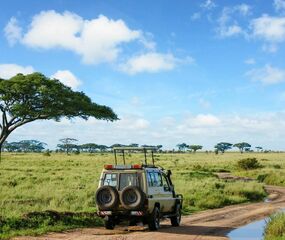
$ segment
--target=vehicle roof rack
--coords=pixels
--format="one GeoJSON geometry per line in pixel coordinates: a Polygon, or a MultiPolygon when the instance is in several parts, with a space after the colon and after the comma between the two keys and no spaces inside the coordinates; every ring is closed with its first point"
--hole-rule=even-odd
{"type": "Polygon", "coordinates": [[[147,151],[151,151],[152,162],[153,166],[155,166],[154,161],[154,151],[157,151],[158,149],[157,147],[153,147],[149,146],[151,147],[113,147],[114,154],[115,158],[115,163],[117,166],[117,152],[122,152],[123,156],[123,161],[125,166],[126,162],[125,164],[125,151],[142,151],[144,153],[145,161],[145,165],[149,165],[147,163],[147,151]]]}
{"type": "Polygon", "coordinates": [[[138,151],[151,150],[155,150],[159,149],[157,147],[153,147],[149,146],[150,147],[113,147],[113,150],[134,150],[138,151]]]}

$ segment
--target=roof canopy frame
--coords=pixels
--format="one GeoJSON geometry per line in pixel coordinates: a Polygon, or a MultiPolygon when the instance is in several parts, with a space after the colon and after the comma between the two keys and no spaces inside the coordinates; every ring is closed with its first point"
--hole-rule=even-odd
{"type": "Polygon", "coordinates": [[[115,159],[115,163],[117,166],[117,152],[121,152],[123,155],[123,161],[124,165],[126,165],[125,160],[125,151],[140,151],[144,153],[145,163],[146,166],[147,164],[147,152],[150,151],[151,151],[151,155],[153,166],[155,165],[154,162],[154,151],[156,151],[159,149],[156,147],[115,147],[113,148],[115,159]]]}

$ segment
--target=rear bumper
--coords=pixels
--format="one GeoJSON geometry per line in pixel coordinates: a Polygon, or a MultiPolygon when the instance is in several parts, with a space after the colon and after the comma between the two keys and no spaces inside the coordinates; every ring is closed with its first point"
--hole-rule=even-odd
{"type": "Polygon", "coordinates": [[[103,217],[103,218],[107,216],[111,216],[128,217],[141,217],[146,216],[146,212],[142,210],[135,210],[137,211],[129,210],[125,210],[121,211],[99,211],[97,212],[98,216],[103,217]]]}

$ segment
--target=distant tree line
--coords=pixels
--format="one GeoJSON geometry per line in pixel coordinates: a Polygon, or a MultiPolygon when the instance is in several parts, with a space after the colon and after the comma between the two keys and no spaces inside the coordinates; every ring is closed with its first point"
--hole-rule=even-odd
{"type": "Polygon", "coordinates": [[[117,143],[110,146],[93,143],[76,144],[77,141],[78,143],[78,140],[73,138],[66,138],[58,140],[61,142],[57,145],[56,153],[57,152],[64,152],[68,154],[73,153],[88,152],[86,153],[105,152],[110,152],[115,147],[156,147],[159,152],[163,146],[161,145],[155,145],[157,146],[151,145],[140,145],[136,143],[132,143],[128,145],[121,144],[117,143]]]}
{"type": "Polygon", "coordinates": [[[185,143],[180,143],[182,144],[177,144],[178,150],[182,152],[186,152],[187,150],[195,153],[198,150],[200,150],[204,147],[201,145],[189,145],[185,143]]]}
{"type": "MultiPolygon", "coordinates": [[[[142,145],[135,143],[128,144],[128,145],[116,143],[110,146],[100,144],[92,143],[77,144],[78,140],[74,138],[64,138],[59,140],[60,144],[57,144],[56,152],[63,152],[67,154],[74,153],[87,153],[106,152],[110,152],[115,147],[156,147],[158,152],[178,152],[182,153],[187,152],[191,152],[195,153],[199,150],[203,149],[203,145],[182,143],[175,145],[179,150],[164,151],[162,150],[163,146],[161,145],[142,145]]],[[[8,152],[42,152],[46,150],[47,144],[43,142],[36,140],[23,140],[18,142],[9,142],[5,141],[2,147],[2,150],[8,152]]],[[[216,154],[225,152],[233,148],[237,148],[241,153],[248,152],[253,152],[252,146],[249,143],[245,142],[236,143],[234,144],[226,142],[218,142],[214,147],[214,151],[216,154]]],[[[260,151],[268,152],[267,150],[263,150],[262,146],[256,146],[255,148],[257,152],[262,152],[260,151]]]]}
{"type": "MultiPolygon", "coordinates": [[[[249,143],[245,142],[236,143],[234,144],[226,142],[219,142],[214,146],[214,150],[216,154],[221,153],[223,153],[233,148],[234,147],[239,149],[240,153],[247,152],[252,152],[254,151],[250,148],[252,147],[249,143]]],[[[195,144],[189,145],[185,143],[181,143],[176,145],[178,149],[179,152],[192,152],[196,153],[196,151],[204,149],[202,145],[197,145],[195,144]]],[[[255,147],[257,152],[259,152],[263,151],[263,148],[260,146],[256,146],[258,147],[255,147]]]]}
{"type": "Polygon", "coordinates": [[[37,140],[21,140],[23,141],[15,142],[10,142],[5,141],[2,147],[4,151],[11,152],[42,152],[45,148],[47,144],[39,141],[37,140]]]}

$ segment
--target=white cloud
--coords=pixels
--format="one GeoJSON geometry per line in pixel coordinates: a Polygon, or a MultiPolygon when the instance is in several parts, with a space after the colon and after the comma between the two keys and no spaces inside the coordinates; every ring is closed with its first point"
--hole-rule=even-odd
{"type": "Polygon", "coordinates": [[[229,26],[223,26],[223,27],[218,30],[220,30],[219,33],[221,37],[230,37],[236,35],[242,34],[243,32],[242,28],[238,25],[231,25],[229,26]]]}
{"type": "Polygon", "coordinates": [[[272,17],[265,14],[260,17],[252,20],[250,26],[252,30],[252,36],[266,41],[274,43],[281,42],[285,40],[285,17],[272,17]]]}
{"type": "Polygon", "coordinates": [[[241,5],[236,5],[232,7],[224,7],[222,11],[221,15],[218,19],[218,26],[216,29],[217,34],[222,38],[235,36],[240,35],[246,35],[245,29],[244,31],[242,27],[241,27],[236,19],[241,16],[244,17],[249,16],[251,7],[249,5],[245,4],[239,4],[241,5]]]}
{"type": "Polygon", "coordinates": [[[25,75],[28,74],[35,72],[34,68],[31,66],[22,66],[15,64],[0,64],[0,78],[7,79],[8,79],[14,76],[19,73],[21,73],[25,75]]]}
{"type": "Polygon", "coordinates": [[[200,6],[200,7],[208,10],[212,9],[216,7],[216,5],[213,0],[205,0],[205,2],[203,2],[200,6]]]}
{"type": "Polygon", "coordinates": [[[130,29],[123,20],[113,20],[101,15],[97,18],[89,20],[81,18],[80,16],[70,12],[59,13],[52,10],[50,11],[43,11],[33,17],[33,18],[28,31],[24,35],[21,42],[26,45],[33,48],[49,49],[54,48],[60,48],[72,51],[81,56],[84,63],[89,64],[96,64],[104,62],[111,62],[116,60],[120,51],[121,51],[120,46],[124,43],[130,42],[135,40],[141,38],[142,34],[140,31],[130,29]]]}
{"type": "Polygon", "coordinates": [[[57,79],[61,81],[64,84],[70,87],[75,90],[81,85],[81,81],[71,72],[68,70],[58,70],[56,73],[51,76],[51,78],[57,79]]]}
{"type": "Polygon", "coordinates": [[[156,44],[151,33],[130,29],[122,19],[114,20],[100,14],[97,18],[88,20],[74,13],[66,11],[62,13],[51,10],[49,11],[43,11],[38,14],[34,15],[27,31],[22,34],[21,29],[18,25],[16,18],[12,18],[6,27],[7,31],[6,36],[9,42],[14,43],[17,41],[29,47],[37,49],[62,49],[71,51],[81,56],[83,63],[88,64],[111,63],[117,64],[122,61],[118,59],[125,43],[136,42],[141,44],[147,53],[129,59],[126,64],[119,67],[125,72],[133,74],[137,72],[157,72],[161,70],[172,70],[180,61],[171,54],[165,54],[156,52],[156,44]],[[150,64],[146,63],[145,60],[151,60],[150,64]],[[125,69],[130,66],[132,69],[125,69]],[[149,65],[154,63],[154,66],[149,65]]]}
{"type": "Polygon", "coordinates": [[[7,24],[4,29],[5,36],[7,39],[9,44],[12,46],[18,41],[21,39],[22,35],[22,31],[21,27],[19,27],[18,23],[16,18],[12,17],[7,24]]]}
{"type": "Polygon", "coordinates": [[[251,10],[251,6],[250,6],[246,4],[242,4],[234,6],[234,11],[237,11],[241,14],[245,16],[250,14],[251,10]]]}
{"type": "Polygon", "coordinates": [[[187,59],[183,60],[175,58],[172,54],[162,54],[154,52],[149,52],[151,53],[147,53],[132,57],[125,63],[121,64],[120,69],[122,71],[131,75],[144,72],[153,73],[163,71],[168,71],[174,69],[178,63],[186,62],[191,64],[194,60],[192,58],[188,57],[187,59]]]}
{"type": "Polygon", "coordinates": [[[274,0],[274,1],[273,5],[276,11],[284,11],[285,9],[285,1],[283,0],[274,0]]]}
{"type": "Polygon", "coordinates": [[[254,58],[249,58],[245,60],[244,63],[250,65],[254,65],[256,62],[254,58]]]}
{"type": "Polygon", "coordinates": [[[198,127],[216,126],[221,122],[219,118],[213,115],[209,114],[198,114],[196,117],[192,118],[191,119],[191,125],[198,127]]]}
{"type": "Polygon", "coordinates": [[[255,68],[247,72],[246,75],[247,76],[252,80],[255,81],[259,81],[263,83],[268,85],[271,84],[276,84],[285,81],[285,70],[274,67],[270,66],[272,65],[267,64],[262,68],[255,68]]]}

